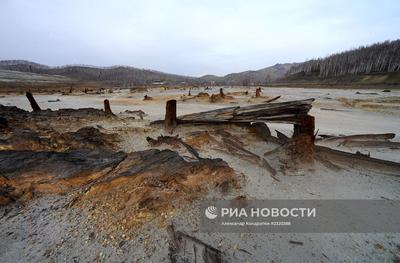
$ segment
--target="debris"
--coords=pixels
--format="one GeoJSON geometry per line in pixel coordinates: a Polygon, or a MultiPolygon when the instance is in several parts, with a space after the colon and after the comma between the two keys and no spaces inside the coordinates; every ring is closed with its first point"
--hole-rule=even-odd
{"type": "Polygon", "coordinates": [[[153,98],[149,96],[147,94],[145,95],[143,100],[145,101],[149,100],[153,100],[153,98]]]}
{"type": "Polygon", "coordinates": [[[183,141],[180,137],[179,139],[177,134],[175,137],[169,136],[159,136],[156,140],[150,137],[145,138],[152,147],[158,146],[164,143],[166,144],[173,145],[181,144],[182,145],[194,156],[198,159],[201,159],[198,152],[191,146],[183,141]]]}
{"type": "Polygon", "coordinates": [[[299,241],[289,240],[289,243],[292,244],[299,245],[303,245],[303,242],[299,241]]]}
{"type": "Polygon", "coordinates": [[[203,250],[202,255],[203,262],[216,263],[221,263],[224,255],[222,251],[212,246],[193,236],[191,236],[181,231],[175,231],[174,226],[170,225],[167,229],[171,242],[169,249],[169,255],[171,262],[197,262],[197,250],[196,246],[198,246],[203,250]],[[186,240],[194,245],[191,246],[186,246],[186,240]],[[193,247],[193,255],[187,250],[193,247]]]}

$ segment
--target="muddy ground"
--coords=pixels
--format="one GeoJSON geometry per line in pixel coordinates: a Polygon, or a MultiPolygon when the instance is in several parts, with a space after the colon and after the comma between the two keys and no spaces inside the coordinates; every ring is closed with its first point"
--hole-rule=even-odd
{"type": "MultiPolygon", "coordinates": [[[[400,199],[400,181],[394,170],[389,175],[382,170],[361,166],[347,167],[341,163],[336,170],[317,160],[310,166],[304,167],[298,164],[288,167],[282,166],[282,153],[267,155],[266,159],[277,172],[275,179],[267,169],[252,159],[221,144],[224,138],[232,138],[244,149],[260,156],[279,148],[279,144],[264,140],[252,128],[233,125],[180,125],[172,132],[198,152],[200,159],[181,143],[149,143],[148,137],[155,139],[161,135],[170,135],[159,125],[150,125],[151,121],[162,119],[165,113],[165,102],[170,99],[178,99],[178,115],[232,106],[256,104],[281,95],[277,102],[299,99],[316,98],[310,114],[315,116],[317,135],[350,135],[364,133],[395,133],[395,137],[389,141],[398,144],[400,127],[400,91],[324,89],[264,88],[260,97],[255,97],[255,90],[239,88],[224,88],[225,99],[210,99],[211,95],[219,93],[219,88],[190,90],[186,89],[165,90],[161,88],[147,91],[116,90],[112,93],[96,94],[33,94],[42,109],[85,108],[90,107],[102,109],[104,99],[109,99],[114,116],[108,116],[99,110],[32,113],[18,110],[9,106],[30,110],[29,104],[25,97],[17,94],[0,95],[1,113],[8,121],[8,128],[3,129],[0,146],[4,205],[0,209],[0,253],[2,262],[167,262],[171,261],[204,262],[207,254],[205,246],[188,238],[184,255],[171,255],[171,239],[169,225],[221,251],[224,262],[389,262],[400,259],[400,237],[399,233],[373,234],[294,234],[199,233],[199,200],[212,198],[283,199],[400,199]],[[302,245],[289,243],[293,241],[302,241],[302,245]],[[143,100],[145,94],[152,99],[143,100]]],[[[399,148],[394,144],[383,143],[366,146],[339,143],[317,136],[316,144],[347,152],[364,154],[389,161],[400,162],[399,148]]],[[[268,124],[274,137],[277,129],[291,138],[293,125],[283,124],[268,124]]]]}

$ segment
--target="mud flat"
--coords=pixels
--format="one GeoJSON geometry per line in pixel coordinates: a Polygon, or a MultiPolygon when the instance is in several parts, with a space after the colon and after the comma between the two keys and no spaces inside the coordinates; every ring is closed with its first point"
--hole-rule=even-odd
{"type": "Polygon", "coordinates": [[[264,88],[257,96],[254,88],[214,88],[210,89],[198,88],[186,89],[155,89],[144,91],[117,90],[103,93],[33,94],[41,110],[33,112],[25,95],[3,94],[0,98],[1,133],[0,144],[0,254],[3,262],[28,261],[52,262],[56,261],[127,262],[196,262],[296,262],[389,261],[398,259],[400,239],[399,233],[371,234],[297,234],[199,233],[199,202],[203,199],[381,199],[400,200],[400,156],[399,152],[400,110],[398,106],[400,91],[323,89],[264,88]],[[169,131],[155,121],[164,119],[167,100],[177,100],[177,116],[232,107],[244,107],[257,104],[279,103],[314,98],[309,114],[315,117],[315,142],[311,163],[304,165],[299,154],[293,154],[293,147],[298,147],[298,140],[293,136],[293,124],[267,123],[270,133],[260,133],[260,129],[250,125],[224,124],[178,125],[169,131]],[[102,111],[105,99],[109,100],[112,113],[102,111]],[[174,248],[178,239],[187,245],[179,252],[174,248]]]}

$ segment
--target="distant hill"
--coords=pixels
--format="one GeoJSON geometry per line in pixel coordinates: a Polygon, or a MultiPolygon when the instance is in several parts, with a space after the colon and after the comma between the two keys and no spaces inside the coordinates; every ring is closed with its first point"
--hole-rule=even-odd
{"type": "Polygon", "coordinates": [[[198,78],[165,73],[157,71],[124,66],[103,67],[99,67],[83,65],[73,65],[58,67],[52,67],[28,61],[20,60],[8,60],[4,61],[0,61],[0,70],[8,70],[33,73],[40,74],[64,76],[72,79],[84,81],[97,81],[111,83],[117,85],[124,85],[128,86],[137,85],[143,85],[156,83],[175,84],[201,84],[234,85],[259,85],[271,82],[283,77],[289,69],[292,64],[279,64],[256,71],[248,71],[230,74],[221,77],[212,75],[208,75],[198,78]]]}
{"type": "Polygon", "coordinates": [[[167,84],[175,84],[185,82],[191,82],[195,80],[195,78],[165,73],[151,70],[141,69],[125,66],[101,67],[82,65],[71,65],[59,67],[51,67],[23,60],[9,60],[5,61],[0,61],[0,70],[8,70],[41,74],[52,75],[58,75],[67,77],[72,79],[84,81],[94,81],[105,82],[117,85],[138,85],[151,84],[155,82],[160,83],[164,82],[167,84]]]}
{"type": "Polygon", "coordinates": [[[291,67],[296,64],[287,63],[285,64],[277,64],[273,66],[254,71],[246,71],[238,73],[233,73],[226,75],[222,77],[218,77],[210,75],[204,76],[199,79],[210,81],[214,81],[218,84],[233,85],[241,85],[245,86],[250,85],[264,85],[277,80],[283,78],[291,67]]]}
{"type": "Polygon", "coordinates": [[[370,46],[363,47],[331,55],[325,58],[314,59],[292,66],[288,71],[285,77],[285,80],[333,80],[354,81],[362,79],[367,75],[391,75],[394,80],[393,76],[400,72],[400,40],[388,41],[381,43],[374,44],[370,46]]]}
{"type": "Polygon", "coordinates": [[[0,61],[0,70],[7,70],[39,74],[63,76],[73,81],[98,82],[109,85],[127,87],[142,85],[151,85],[155,84],[164,85],[247,85],[295,85],[300,84],[309,85],[334,85],[346,83],[366,84],[370,85],[381,84],[400,85],[400,40],[388,41],[331,55],[325,58],[314,59],[301,63],[294,63],[278,64],[258,70],[233,73],[224,76],[206,75],[199,78],[165,73],[157,71],[124,66],[102,67],[83,65],[71,65],[59,67],[52,67],[24,60],[12,60],[0,61]]]}

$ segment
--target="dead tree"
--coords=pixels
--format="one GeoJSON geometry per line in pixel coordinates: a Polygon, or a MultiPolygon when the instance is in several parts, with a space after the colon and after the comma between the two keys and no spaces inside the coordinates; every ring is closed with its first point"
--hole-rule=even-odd
{"type": "Polygon", "coordinates": [[[39,111],[41,110],[39,106],[33,96],[31,92],[26,92],[26,97],[27,97],[29,101],[33,111],[39,111]]]}
{"type": "Polygon", "coordinates": [[[176,127],[177,123],[177,118],[176,113],[177,107],[176,105],[177,101],[175,100],[168,100],[166,104],[166,110],[164,123],[166,130],[172,131],[173,128],[176,127]]]}
{"type": "Polygon", "coordinates": [[[111,112],[110,104],[108,99],[105,99],[104,102],[104,110],[106,114],[110,115],[114,115],[112,111],[111,112]]]}

